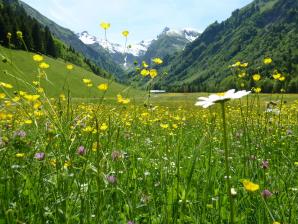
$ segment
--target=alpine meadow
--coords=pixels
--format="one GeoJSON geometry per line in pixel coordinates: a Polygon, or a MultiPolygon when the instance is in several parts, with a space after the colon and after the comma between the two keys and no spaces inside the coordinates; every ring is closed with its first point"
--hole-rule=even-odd
{"type": "Polygon", "coordinates": [[[173,1],[99,0],[73,1],[0,0],[0,224],[215,224],[298,224],[298,0],[198,0],[173,1]]]}

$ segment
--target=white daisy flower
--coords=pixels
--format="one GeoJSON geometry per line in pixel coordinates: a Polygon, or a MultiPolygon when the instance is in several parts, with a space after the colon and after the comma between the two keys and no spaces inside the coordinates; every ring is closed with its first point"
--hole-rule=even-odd
{"type": "Polygon", "coordinates": [[[214,104],[219,102],[226,101],[233,99],[238,99],[251,93],[251,91],[242,90],[240,91],[235,92],[235,89],[231,89],[226,92],[213,94],[207,97],[199,97],[198,99],[199,101],[194,105],[199,106],[203,106],[201,107],[206,108],[214,104]]]}

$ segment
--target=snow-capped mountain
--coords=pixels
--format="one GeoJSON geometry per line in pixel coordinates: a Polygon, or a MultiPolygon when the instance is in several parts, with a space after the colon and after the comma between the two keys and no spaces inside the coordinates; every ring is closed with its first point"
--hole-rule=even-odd
{"type": "Polygon", "coordinates": [[[183,37],[189,41],[190,42],[194,41],[200,34],[197,30],[191,28],[177,29],[172,29],[168,27],[166,27],[160,35],[174,36],[183,37]]]}
{"type": "Polygon", "coordinates": [[[200,34],[196,30],[192,29],[171,29],[167,27],[154,39],[152,40],[141,41],[140,43],[132,44],[128,44],[125,49],[124,45],[117,43],[113,43],[107,40],[98,38],[90,34],[86,31],[77,34],[78,38],[86,45],[88,45],[94,48],[102,48],[107,50],[111,55],[114,60],[119,64],[126,66],[133,65],[134,61],[149,60],[149,57],[164,57],[169,54],[179,51],[183,50],[186,45],[191,42],[195,40],[200,34]]]}
{"type": "Polygon", "coordinates": [[[109,41],[104,39],[100,39],[94,36],[89,34],[87,31],[83,31],[82,33],[78,33],[77,35],[82,42],[87,45],[92,45],[97,44],[101,46],[105,49],[109,51],[109,53],[113,54],[118,53],[125,54],[125,53],[134,55],[134,56],[138,57],[142,55],[146,52],[152,41],[153,40],[143,41],[139,42],[141,43],[133,44],[128,44],[126,48],[122,45],[117,43],[113,43],[109,41]]]}

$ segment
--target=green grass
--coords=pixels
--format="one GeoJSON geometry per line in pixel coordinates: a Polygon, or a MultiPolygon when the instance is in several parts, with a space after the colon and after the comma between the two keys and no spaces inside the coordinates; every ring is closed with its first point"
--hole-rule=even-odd
{"type": "MultiPolygon", "coordinates": [[[[41,79],[41,84],[44,88],[47,96],[52,97],[60,95],[63,91],[63,85],[66,79],[72,97],[85,98],[100,98],[102,94],[96,87],[99,83],[110,83],[110,81],[95,75],[91,72],[76,66],[75,65],[73,71],[67,71],[65,62],[60,59],[55,59],[44,56],[45,62],[49,64],[50,68],[45,71],[49,80],[41,79]],[[93,87],[89,89],[83,85],[82,80],[84,78],[91,79],[94,85],[93,87]]],[[[12,64],[0,62],[0,81],[10,83],[15,87],[14,90],[33,90],[29,85],[23,82],[26,82],[32,85],[32,81],[40,80],[37,78],[38,72],[38,64],[31,57],[35,54],[17,50],[10,50],[0,46],[0,54],[12,61],[12,64]]],[[[145,94],[143,92],[117,83],[112,82],[106,96],[108,98],[115,98],[118,93],[131,97],[145,94]]]]}

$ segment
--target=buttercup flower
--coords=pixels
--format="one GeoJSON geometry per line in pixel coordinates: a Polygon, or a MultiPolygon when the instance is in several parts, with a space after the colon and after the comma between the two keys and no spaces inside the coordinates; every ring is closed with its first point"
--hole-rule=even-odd
{"type": "Polygon", "coordinates": [[[248,180],[243,180],[243,183],[242,181],[244,188],[248,191],[249,191],[253,192],[259,190],[259,185],[252,182],[248,180]]]}
{"type": "Polygon", "coordinates": [[[41,55],[35,54],[37,55],[33,55],[33,60],[37,62],[39,62],[43,61],[43,57],[41,55]]]}
{"type": "Polygon", "coordinates": [[[141,71],[141,75],[144,76],[148,76],[150,73],[150,71],[146,69],[144,69],[141,71]]]}
{"type": "Polygon", "coordinates": [[[263,62],[265,63],[263,64],[271,64],[272,63],[272,59],[270,58],[265,58],[263,62]]]}
{"type": "Polygon", "coordinates": [[[0,86],[8,89],[12,89],[14,87],[12,85],[8,83],[0,82],[0,86]]]}
{"type": "Polygon", "coordinates": [[[122,32],[122,34],[125,38],[126,37],[129,35],[129,31],[126,30],[122,32]]]}
{"type": "Polygon", "coordinates": [[[194,105],[199,106],[203,106],[201,107],[206,108],[216,103],[226,101],[233,99],[238,99],[251,93],[249,92],[251,91],[246,91],[244,90],[236,92],[235,93],[235,89],[231,89],[226,92],[214,94],[212,94],[208,97],[199,97],[198,99],[199,101],[194,105]]]}
{"type": "Polygon", "coordinates": [[[253,80],[255,81],[259,81],[261,78],[260,74],[256,74],[254,75],[253,76],[253,80]]]}
{"type": "Polygon", "coordinates": [[[18,38],[21,39],[23,38],[23,33],[21,31],[17,31],[16,33],[18,38]]]}
{"type": "Polygon", "coordinates": [[[155,69],[151,69],[149,73],[151,78],[155,78],[158,74],[157,70],[155,69]]]}
{"type": "Polygon", "coordinates": [[[255,87],[257,88],[253,88],[253,91],[256,93],[260,93],[261,92],[261,88],[259,87],[255,87]]]}
{"type": "Polygon", "coordinates": [[[108,88],[108,84],[106,83],[105,83],[98,85],[98,87],[97,88],[101,91],[106,91],[108,88]]]}
{"type": "Polygon", "coordinates": [[[43,62],[39,64],[39,67],[42,69],[46,69],[50,67],[49,64],[48,64],[44,62],[43,62]]]}
{"type": "Polygon", "coordinates": [[[74,68],[72,64],[68,64],[67,66],[66,64],[66,69],[68,70],[72,70],[74,68]]]}
{"type": "Polygon", "coordinates": [[[163,63],[163,60],[159,58],[153,58],[152,60],[155,64],[159,64],[158,65],[163,63]]]}
{"type": "Polygon", "coordinates": [[[106,30],[110,28],[110,23],[103,22],[99,25],[105,30],[106,30]]]}

